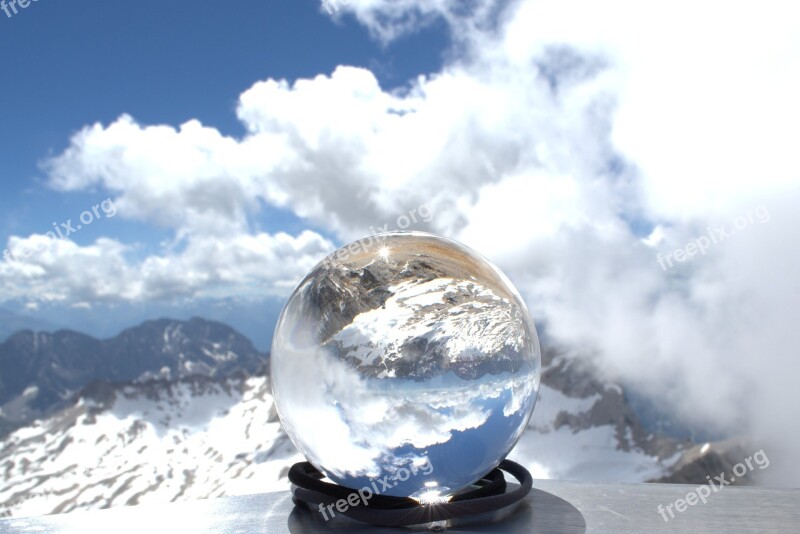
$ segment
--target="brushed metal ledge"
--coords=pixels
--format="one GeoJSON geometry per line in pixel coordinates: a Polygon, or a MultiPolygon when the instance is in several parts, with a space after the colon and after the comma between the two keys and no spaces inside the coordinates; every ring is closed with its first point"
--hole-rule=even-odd
{"type": "MultiPolygon", "coordinates": [[[[701,502],[677,512],[673,503],[693,491],[698,486],[667,484],[609,484],[541,480],[535,481],[532,493],[514,509],[445,527],[448,532],[526,533],[675,532],[800,532],[800,490],[741,487],[724,487],[709,496],[705,505],[701,502]],[[657,508],[671,505],[676,516],[666,521],[657,508]]],[[[340,516],[326,523],[318,512],[295,506],[287,492],[158,505],[123,507],[100,511],[25,518],[11,518],[0,521],[0,533],[57,533],[104,534],[126,532],[141,534],[178,533],[281,533],[370,532],[430,532],[429,525],[400,529],[385,529],[363,526],[340,516]]]]}

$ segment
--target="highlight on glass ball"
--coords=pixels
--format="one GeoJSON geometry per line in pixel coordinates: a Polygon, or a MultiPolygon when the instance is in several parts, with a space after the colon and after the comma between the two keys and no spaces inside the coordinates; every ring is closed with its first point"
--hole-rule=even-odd
{"type": "Polygon", "coordinates": [[[271,353],[271,382],[277,410],[287,434],[307,460],[334,482],[349,488],[371,488],[383,495],[410,497],[422,503],[444,502],[497,467],[515,445],[527,426],[537,398],[541,360],[536,330],[525,304],[506,276],[483,256],[452,240],[422,232],[397,232],[371,236],[342,247],[316,266],[299,284],[284,307],[277,326],[271,353]]]}

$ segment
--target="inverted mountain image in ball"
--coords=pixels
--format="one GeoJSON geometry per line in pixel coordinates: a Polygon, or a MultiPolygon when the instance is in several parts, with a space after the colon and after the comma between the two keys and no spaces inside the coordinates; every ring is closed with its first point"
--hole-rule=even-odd
{"type": "Polygon", "coordinates": [[[291,294],[280,316],[272,345],[270,375],[277,410],[285,430],[300,452],[332,481],[350,488],[377,487],[381,494],[414,498],[421,502],[445,500],[492,470],[505,458],[524,432],[537,399],[541,361],[538,336],[524,302],[508,279],[485,258],[455,241],[420,232],[397,232],[368,237],[337,250],[312,270],[291,294]]]}

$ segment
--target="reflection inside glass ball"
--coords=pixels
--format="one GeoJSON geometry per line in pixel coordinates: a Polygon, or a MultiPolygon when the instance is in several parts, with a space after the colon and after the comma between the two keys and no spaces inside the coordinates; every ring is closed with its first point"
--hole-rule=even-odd
{"type": "Polygon", "coordinates": [[[483,477],[505,458],[522,434],[533,411],[539,385],[540,355],[536,331],[525,305],[508,279],[486,259],[457,242],[429,234],[415,232],[379,234],[344,246],[313,269],[292,293],[278,321],[271,354],[271,382],[278,413],[289,437],[310,462],[334,482],[355,489],[368,488],[372,494],[409,496],[421,502],[439,502],[483,477]]]}

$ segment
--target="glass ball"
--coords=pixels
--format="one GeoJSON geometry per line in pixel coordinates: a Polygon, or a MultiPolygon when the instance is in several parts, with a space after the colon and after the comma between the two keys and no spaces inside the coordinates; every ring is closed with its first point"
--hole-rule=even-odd
{"type": "Polygon", "coordinates": [[[271,384],[277,410],[286,432],[301,453],[332,481],[352,489],[368,488],[376,494],[411,497],[421,502],[442,501],[485,476],[505,458],[524,432],[535,405],[539,384],[541,361],[538,338],[533,321],[520,295],[502,272],[482,256],[453,240],[422,232],[395,232],[371,236],[340,248],[316,266],[293,291],[280,316],[273,341],[270,368],[271,384]]]}

